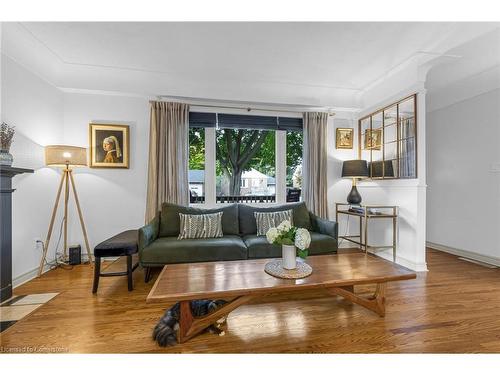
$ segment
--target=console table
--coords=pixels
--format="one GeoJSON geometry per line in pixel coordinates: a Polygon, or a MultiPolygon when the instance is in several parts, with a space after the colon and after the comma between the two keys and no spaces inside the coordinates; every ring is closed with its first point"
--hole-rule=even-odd
{"type": "Polygon", "coordinates": [[[393,249],[393,261],[396,262],[396,238],[397,228],[398,206],[370,205],[356,205],[355,207],[360,208],[362,212],[353,212],[348,209],[352,206],[347,203],[336,203],[336,221],[338,224],[338,219],[340,214],[359,217],[359,235],[352,235],[338,236],[339,239],[344,239],[360,246],[366,253],[370,250],[389,249],[393,249]],[[371,219],[390,219],[392,222],[392,244],[387,246],[372,246],[368,245],[368,224],[371,219]],[[354,239],[359,237],[359,241],[354,239]],[[377,209],[377,213],[373,212],[377,209]]]}
{"type": "Polygon", "coordinates": [[[0,236],[1,245],[0,260],[1,288],[0,303],[12,297],[12,194],[15,189],[12,189],[12,178],[18,174],[27,173],[34,173],[32,169],[19,168],[1,165],[0,166],[0,201],[1,213],[0,236]]]}

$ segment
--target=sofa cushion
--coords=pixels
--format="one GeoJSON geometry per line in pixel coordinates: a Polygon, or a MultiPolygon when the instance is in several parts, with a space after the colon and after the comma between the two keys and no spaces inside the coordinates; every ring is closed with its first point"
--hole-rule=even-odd
{"type": "Polygon", "coordinates": [[[180,220],[179,213],[188,214],[206,214],[210,213],[223,212],[222,219],[222,229],[224,235],[239,235],[238,210],[238,205],[234,204],[219,208],[213,209],[204,209],[182,206],[169,203],[163,203],[160,215],[160,222],[159,237],[167,237],[178,236],[180,232],[180,220]]]}
{"type": "Polygon", "coordinates": [[[318,255],[332,253],[336,253],[338,246],[337,239],[334,238],[328,235],[323,234],[315,232],[310,232],[311,236],[311,242],[309,250],[309,255],[318,255]]]}
{"type": "MultiPolygon", "coordinates": [[[[247,235],[243,237],[245,244],[248,248],[248,258],[278,258],[282,256],[281,246],[268,243],[266,237],[254,235],[247,235]]],[[[311,238],[311,244],[309,250],[309,255],[317,255],[337,252],[337,240],[330,236],[314,232],[310,232],[311,238]]]]}
{"type": "Polygon", "coordinates": [[[229,235],[220,238],[200,239],[188,239],[178,240],[177,237],[163,237],[159,238],[141,251],[141,264],[148,266],[161,265],[169,263],[182,263],[211,261],[228,260],[238,260],[247,259],[247,249],[243,241],[239,236],[229,235]]]}
{"type": "Polygon", "coordinates": [[[248,249],[248,258],[278,258],[282,256],[282,250],[280,245],[270,244],[264,236],[258,236],[254,234],[243,236],[244,242],[248,249]]]}
{"type": "Polygon", "coordinates": [[[304,202],[297,203],[289,204],[279,206],[265,207],[257,207],[241,204],[240,203],[238,211],[239,219],[239,230],[242,235],[257,234],[256,220],[254,214],[256,212],[272,212],[283,211],[292,209],[293,213],[293,222],[295,226],[305,228],[311,231],[312,227],[309,212],[304,202]]]}

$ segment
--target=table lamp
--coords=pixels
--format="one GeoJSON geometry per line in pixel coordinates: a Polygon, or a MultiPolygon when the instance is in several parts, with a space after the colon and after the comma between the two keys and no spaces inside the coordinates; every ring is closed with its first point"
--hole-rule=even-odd
{"type": "Polygon", "coordinates": [[[342,171],[342,178],[352,178],[352,188],[347,198],[347,202],[350,204],[360,204],[362,199],[356,187],[356,180],[360,178],[365,178],[369,176],[368,171],[367,162],[364,160],[348,160],[343,162],[342,171]]]}
{"type": "Polygon", "coordinates": [[[92,259],[86,230],[80,205],[72,172],[72,167],[83,167],[87,166],[87,155],[86,148],[63,145],[50,145],[45,147],[45,163],[47,166],[63,168],[60,182],[57,193],[55,202],[43,251],[43,255],[39,266],[38,277],[42,272],[50,242],[52,232],[63,185],[64,185],[64,215],[63,219],[64,231],[64,258],[67,259],[67,239],[68,205],[70,191],[69,188],[71,184],[74,197],[87,250],[87,253],[90,263],[92,263],[92,259]]]}

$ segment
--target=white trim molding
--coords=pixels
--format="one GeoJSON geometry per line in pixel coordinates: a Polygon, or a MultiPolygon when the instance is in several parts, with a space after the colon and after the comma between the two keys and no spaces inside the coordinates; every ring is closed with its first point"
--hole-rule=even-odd
{"type": "Polygon", "coordinates": [[[435,250],[444,252],[461,257],[466,258],[484,263],[489,264],[500,267],[500,258],[488,256],[466,250],[451,247],[434,243],[427,241],[426,246],[435,250]]]}
{"type": "MultiPolygon", "coordinates": [[[[15,288],[23,284],[36,278],[38,274],[39,266],[36,267],[14,278],[12,284],[12,288],[15,288]]],[[[42,273],[43,274],[49,271],[54,268],[56,265],[55,259],[51,261],[46,263],[43,268],[42,273]]],[[[87,254],[81,254],[81,260],[82,264],[86,263],[89,260],[87,254]]],[[[108,261],[115,261],[120,257],[110,257],[105,259],[108,261]]]]}
{"type": "MultiPolygon", "coordinates": [[[[395,263],[402,266],[412,270],[416,272],[427,272],[428,270],[426,262],[418,262],[402,257],[398,254],[396,249],[396,261],[395,263]]],[[[374,252],[372,251],[368,251],[369,253],[377,256],[388,261],[393,262],[393,257],[392,250],[382,250],[374,252]]]]}

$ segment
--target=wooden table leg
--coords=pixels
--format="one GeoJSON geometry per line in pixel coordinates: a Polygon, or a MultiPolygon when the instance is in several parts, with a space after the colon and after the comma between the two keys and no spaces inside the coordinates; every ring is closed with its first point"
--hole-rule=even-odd
{"type": "Polygon", "coordinates": [[[185,342],[208,327],[213,324],[222,317],[227,315],[236,308],[246,303],[255,296],[247,295],[238,297],[209,314],[199,317],[193,317],[189,301],[180,301],[180,311],[179,328],[177,338],[178,342],[181,343],[185,342]]]}
{"type": "Polygon", "coordinates": [[[366,308],[378,314],[379,316],[384,317],[385,315],[385,299],[386,283],[379,283],[373,296],[368,298],[361,297],[355,294],[347,288],[343,287],[327,288],[326,290],[330,293],[334,295],[338,295],[350,301],[366,308]]]}
{"type": "Polygon", "coordinates": [[[179,321],[178,340],[179,343],[183,343],[189,338],[188,333],[191,328],[193,324],[194,316],[193,318],[192,311],[190,305],[190,301],[180,301],[180,317],[179,321]]]}

